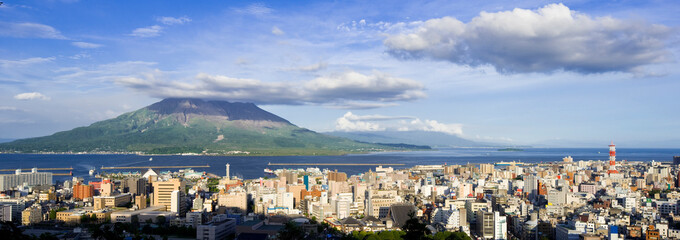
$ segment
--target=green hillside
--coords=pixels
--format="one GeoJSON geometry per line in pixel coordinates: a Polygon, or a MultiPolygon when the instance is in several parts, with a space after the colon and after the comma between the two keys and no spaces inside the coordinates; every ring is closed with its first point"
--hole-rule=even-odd
{"type": "Polygon", "coordinates": [[[8,152],[134,152],[153,154],[199,153],[225,155],[229,154],[270,155],[331,155],[400,149],[396,147],[357,142],[344,138],[325,135],[298,127],[279,117],[263,110],[252,104],[231,103],[220,101],[207,102],[195,99],[168,99],[133,112],[124,114],[114,119],[97,122],[89,126],[76,128],[69,131],[59,132],[49,136],[19,140],[0,144],[0,150],[8,152]]]}

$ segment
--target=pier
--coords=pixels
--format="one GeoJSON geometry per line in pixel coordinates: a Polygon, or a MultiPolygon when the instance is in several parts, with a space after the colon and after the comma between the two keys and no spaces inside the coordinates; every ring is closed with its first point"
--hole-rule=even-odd
{"type": "Polygon", "coordinates": [[[271,163],[271,162],[267,165],[274,166],[402,166],[406,164],[396,163],[271,163]]]}
{"type": "MultiPolygon", "coordinates": [[[[69,171],[74,169],[71,167],[67,168],[37,168],[37,170],[42,171],[58,171],[60,170],[69,171]]],[[[0,171],[14,171],[18,169],[16,169],[0,169],[0,171]]],[[[33,169],[21,169],[21,171],[30,171],[33,169]]]]}
{"type": "Polygon", "coordinates": [[[201,165],[199,166],[137,166],[117,167],[106,167],[102,166],[101,169],[103,170],[122,169],[144,169],[153,168],[160,169],[179,168],[208,168],[211,166],[207,165],[201,165]]]}
{"type": "Polygon", "coordinates": [[[72,172],[68,172],[70,173],[52,173],[53,176],[73,176],[72,172]]]}

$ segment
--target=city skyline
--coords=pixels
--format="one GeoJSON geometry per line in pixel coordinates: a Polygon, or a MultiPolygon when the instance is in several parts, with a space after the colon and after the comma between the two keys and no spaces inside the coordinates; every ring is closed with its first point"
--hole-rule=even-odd
{"type": "Polygon", "coordinates": [[[48,135],[114,117],[169,97],[191,97],[253,103],[300,126],[321,132],[339,131],[421,130],[447,133],[475,141],[535,145],[579,146],[614,142],[623,147],[674,147],[680,142],[673,129],[680,129],[674,91],[680,88],[678,66],[677,29],[679,21],[674,15],[680,4],[670,1],[627,1],[623,2],[571,1],[552,3],[540,1],[470,3],[466,2],[312,2],[204,2],[183,6],[164,2],[122,3],[71,1],[5,1],[0,10],[0,137],[13,139],[48,135]]]}

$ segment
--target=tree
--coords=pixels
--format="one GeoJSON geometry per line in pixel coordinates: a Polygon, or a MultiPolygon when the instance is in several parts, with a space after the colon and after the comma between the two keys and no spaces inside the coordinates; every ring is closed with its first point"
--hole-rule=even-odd
{"type": "Polygon", "coordinates": [[[449,240],[473,240],[464,232],[454,232],[446,239],[449,240]]]}
{"type": "Polygon", "coordinates": [[[293,222],[291,221],[285,224],[284,228],[280,231],[279,232],[279,239],[288,240],[294,240],[303,239],[304,237],[304,233],[302,229],[293,222]]]}
{"type": "Polygon", "coordinates": [[[407,233],[403,237],[403,239],[428,239],[428,235],[432,232],[425,225],[427,224],[421,223],[419,219],[415,218],[415,213],[413,211],[408,214],[409,218],[401,228],[407,233]]]}

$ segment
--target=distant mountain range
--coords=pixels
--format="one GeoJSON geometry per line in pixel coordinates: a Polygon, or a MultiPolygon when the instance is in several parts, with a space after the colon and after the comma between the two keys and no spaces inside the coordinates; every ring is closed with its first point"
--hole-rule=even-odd
{"type": "Polygon", "coordinates": [[[410,149],[410,145],[383,145],[359,142],[340,137],[326,135],[293,125],[289,121],[264,110],[251,103],[234,103],[223,101],[206,101],[198,99],[188,99],[172,98],[163,100],[138,110],[123,114],[115,118],[94,123],[89,126],[56,133],[49,136],[17,140],[6,143],[0,143],[0,151],[10,152],[133,152],[151,154],[174,154],[178,153],[221,154],[279,155],[331,155],[377,151],[410,149]]]}
{"type": "Polygon", "coordinates": [[[437,148],[450,147],[494,147],[509,146],[506,144],[488,143],[471,141],[457,136],[439,132],[423,131],[385,131],[363,132],[348,132],[336,131],[334,132],[325,132],[327,134],[339,137],[347,138],[358,141],[374,143],[400,143],[416,145],[425,145],[437,148]]]}

